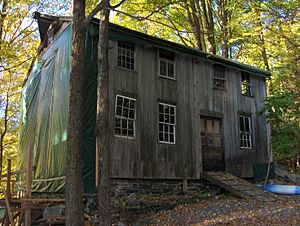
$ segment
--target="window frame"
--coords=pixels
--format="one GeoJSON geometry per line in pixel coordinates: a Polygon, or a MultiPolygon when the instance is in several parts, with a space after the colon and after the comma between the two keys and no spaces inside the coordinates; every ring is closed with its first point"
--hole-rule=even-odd
{"type": "Polygon", "coordinates": [[[253,92],[252,79],[250,74],[245,72],[241,72],[241,94],[245,96],[252,97],[253,97],[253,92]],[[245,87],[247,92],[249,89],[250,93],[251,94],[245,93],[243,93],[243,87],[245,87]],[[247,77],[249,77],[249,82],[247,81],[247,77]],[[243,80],[243,76],[245,76],[245,80],[243,80]]]}
{"type": "MultiPolygon", "coordinates": [[[[117,57],[116,64],[117,67],[125,70],[134,71],[136,70],[136,47],[135,43],[127,41],[119,40],[118,39],[116,44],[117,46],[117,55],[116,53],[117,57]],[[122,49],[126,51],[132,51],[130,48],[130,50],[128,49],[124,49],[126,48],[119,47],[119,43],[124,43],[131,44],[133,45],[133,69],[127,67],[123,67],[121,62],[119,66],[119,56],[123,57],[122,56],[124,55],[119,55],[119,49],[122,49]]],[[[124,63],[127,64],[127,62],[124,63]]]]}
{"type": "MultiPolygon", "coordinates": [[[[168,104],[163,102],[159,102],[158,105],[158,142],[161,144],[170,144],[175,145],[176,143],[176,110],[176,105],[168,104]],[[160,116],[161,112],[159,111],[159,107],[160,105],[167,106],[173,108],[174,108],[174,124],[165,122],[161,122],[160,120],[160,116]],[[159,126],[161,125],[159,124],[171,126],[173,127],[174,135],[174,140],[173,142],[169,141],[162,141],[160,139],[160,134],[161,132],[159,126]]],[[[164,130],[164,125],[162,132],[164,138],[166,132],[164,130]]],[[[170,140],[170,133],[171,135],[170,131],[168,135],[169,136],[169,140],[170,140]]],[[[169,118],[171,116],[170,112],[169,114],[169,118]]],[[[164,111],[163,114],[165,115],[164,111]]]]}
{"type": "Polygon", "coordinates": [[[252,130],[252,119],[250,115],[239,114],[239,143],[240,149],[247,149],[249,150],[253,148],[252,130]],[[246,126],[246,118],[248,118],[248,121],[249,131],[247,131],[245,130],[246,126]],[[244,129],[242,132],[241,127],[241,118],[243,118],[243,125],[244,129]],[[249,140],[250,144],[250,146],[244,146],[244,143],[248,141],[249,140]],[[248,135],[249,137],[249,139],[244,139],[243,140],[244,136],[242,135],[248,135]]]}
{"type": "Polygon", "coordinates": [[[176,70],[175,57],[175,53],[173,52],[162,49],[159,49],[158,52],[158,71],[159,77],[160,77],[172,80],[176,80],[176,70]],[[161,57],[161,51],[164,52],[169,52],[170,54],[174,54],[174,60],[169,59],[164,57],[161,57]],[[161,72],[160,67],[161,69],[161,61],[165,62],[166,64],[166,74],[168,75],[162,75],[161,72]],[[169,68],[169,64],[172,64],[173,66],[173,68],[174,72],[173,77],[168,76],[169,68]]]}
{"type": "MultiPolygon", "coordinates": [[[[115,137],[129,139],[134,139],[136,136],[136,104],[137,102],[135,98],[129,97],[124,95],[116,94],[115,101],[115,112],[114,129],[114,133],[115,137]],[[122,108],[121,115],[117,115],[117,106],[120,106],[118,105],[117,104],[117,99],[118,97],[122,97],[120,98],[131,100],[135,102],[134,109],[134,119],[132,119],[128,117],[122,116],[123,110],[123,101],[122,104],[122,108]],[[123,133],[117,134],[116,133],[116,120],[117,118],[121,120],[123,119],[127,120],[127,126],[126,131],[127,129],[127,136],[123,135],[121,134],[123,133]],[[132,121],[133,123],[133,136],[129,136],[128,133],[128,121],[132,121]]],[[[120,123],[120,130],[122,130],[122,127],[120,123]]],[[[128,109],[129,111],[131,110],[130,105],[128,109]]]]}
{"type": "Polygon", "coordinates": [[[213,87],[214,89],[226,91],[226,67],[219,65],[214,65],[213,80],[213,87]],[[215,81],[217,81],[215,80],[224,82],[224,87],[220,87],[215,85],[215,81]],[[216,76],[216,72],[218,72],[218,74],[221,74],[225,76],[223,78],[219,76],[216,76]]]}

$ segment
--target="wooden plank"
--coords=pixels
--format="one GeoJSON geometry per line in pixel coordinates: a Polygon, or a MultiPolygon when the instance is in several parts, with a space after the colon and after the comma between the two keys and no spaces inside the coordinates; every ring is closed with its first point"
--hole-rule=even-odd
{"type": "Polygon", "coordinates": [[[10,204],[9,198],[6,192],[7,191],[3,191],[5,199],[6,207],[7,212],[11,226],[14,226],[14,223],[12,214],[10,204]]]}
{"type": "Polygon", "coordinates": [[[203,177],[207,180],[223,188],[232,193],[245,199],[250,200],[254,199],[262,201],[275,201],[276,199],[276,195],[263,191],[258,188],[252,184],[246,181],[232,175],[228,173],[224,172],[223,173],[219,172],[216,174],[212,172],[204,172],[203,177]],[[230,176],[231,180],[229,182],[227,179],[225,183],[222,179],[219,179],[223,177],[219,175],[223,175],[224,178],[229,178],[230,176]]]}
{"type": "Polygon", "coordinates": [[[185,194],[188,190],[187,185],[187,179],[183,179],[183,191],[185,194]]]}
{"type": "MultiPolygon", "coordinates": [[[[28,158],[27,173],[26,190],[26,198],[30,199],[31,197],[31,190],[33,178],[32,176],[34,175],[32,174],[33,168],[33,162],[32,164],[33,158],[33,146],[31,145],[29,145],[28,150],[28,158]]],[[[25,211],[25,224],[26,226],[30,226],[31,224],[31,212],[30,208],[27,208],[25,211]]]]}
{"type": "Polygon", "coordinates": [[[9,201],[11,198],[11,159],[7,159],[7,181],[6,190],[6,194],[9,201]]]}

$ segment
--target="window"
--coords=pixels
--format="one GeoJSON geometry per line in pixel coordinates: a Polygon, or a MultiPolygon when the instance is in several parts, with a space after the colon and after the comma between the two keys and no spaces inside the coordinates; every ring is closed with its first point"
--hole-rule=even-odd
{"type": "Polygon", "coordinates": [[[135,137],[135,120],[136,122],[135,105],[136,101],[135,99],[119,95],[116,96],[115,109],[115,135],[127,138],[134,137],[135,137]]]}
{"type": "Polygon", "coordinates": [[[252,92],[252,87],[250,78],[250,74],[243,72],[241,74],[241,81],[242,79],[241,87],[241,91],[243,95],[251,96],[253,95],[252,92]]]}
{"type": "Polygon", "coordinates": [[[161,103],[159,103],[159,142],[164,143],[176,144],[175,143],[175,136],[176,114],[176,107],[172,105],[161,103]]]}
{"type": "Polygon", "coordinates": [[[172,79],[175,79],[175,62],[174,64],[175,58],[175,54],[172,52],[165,50],[160,49],[159,52],[159,74],[160,76],[172,79]]]}
{"type": "Polygon", "coordinates": [[[251,118],[248,116],[240,116],[240,147],[243,148],[248,148],[248,149],[252,148],[251,131],[251,118]]]}
{"type": "Polygon", "coordinates": [[[225,83],[226,81],[225,76],[226,68],[219,65],[214,65],[214,70],[213,83],[213,87],[218,89],[222,89],[225,90],[226,86],[225,88],[225,83]]]}
{"type": "Polygon", "coordinates": [[[135,66],[135,57],[134,44],[129,42],[119,41],[118,42],[118,60],[117,65],[123,68],[134,70],[135,66]]]}

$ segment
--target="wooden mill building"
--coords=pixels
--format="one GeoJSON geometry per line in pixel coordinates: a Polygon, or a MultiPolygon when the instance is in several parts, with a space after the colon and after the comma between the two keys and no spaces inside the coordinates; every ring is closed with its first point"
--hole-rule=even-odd
{"type": "MultiPolygon", "coordinates": [[[[253,164],[258,163],[266,163],[270,160],[268,156],[269,129],[265,115],[256,114],[262,109],[266,95],[266,81],[270,76],[269,72],[151,36],[110,23],[109,32],[109,73],[110,125],[114,132],[111,138],[111,178],[120,179],[200,179],[203,171],[227,171],[241,177],[253,177],[253,164]]],[[[26,152],[29,143],[33,145],[34,155],[34,163],[36,167],[35,190],[40,191],[58,191],[64,187],[66,145],[67,135],[68,100],[71,51],[71,18],[52,16],[36,13],[35,18],[38,22],[41,39],[38,60],[32,68],[23,90],[23,124],[20,154],[20,169],[26,165],[26,152]]],[[[86,191],[93,191],[95,184],[96,154],[95,134],[97,70],[98,22],[95,18],[88,28],[86,46],[86,70],[83,150],[83,177],[86,191]]]]}

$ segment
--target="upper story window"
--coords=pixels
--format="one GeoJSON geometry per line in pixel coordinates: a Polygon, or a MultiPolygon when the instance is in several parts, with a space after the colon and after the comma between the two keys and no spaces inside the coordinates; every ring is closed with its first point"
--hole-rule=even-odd
{"type": "Polygon", "coordinates": [[[122,41],[118,41],[118,60],[117,65],[120,67],[132,70],[136,69],[135,68],[135,48],[133,43],[122,41]]]}
{"type": "Polygon", "coordinates": [[[132,98],[124,96],[118,95],[116,95],[115,106],[115,135],[120,136],[126,138],[131,138],[135,137],[135,129],[136,117],[135,108],[136,100],[132,98]]]}
{"type": "Polygon", "coordinates": [[[241,91],[243,95],[252,96],[253,96],[252,87],[251,79],[250,74],[249,74],[245,72],[241,72],[241,91]]]}
{"type": "Polygon", "coordinates": [[[172,52],[165,50],[160,49],[159,52],[159,74],[160,76],[172,79],[175,79],[175,54],[172,52]]]}
{"type": "Polygon", "coordinates": [[[252,137],[251,124],[251,118],[248,116],[239,115],[241,116],[239,117],[240,123],[240,147],[243,148],[251,149],[252,147],[252,140],[251,135],[252,137]]]}
{"type": "Polygon", "coordinates": [[[175,129],[176,123],[176,106],[162,103],[159,103],[159,141],[160,143],[164,143],[175,144],[175,133],[176,127],[175,129]]]}
{"type": "Polygon", "coordinates": [[[213,87],[219,89],[225,90],[226,88],[225,84],[226,82],[225,74],[226,70],[226,68],[222,66],[218,65],[214,65],[214,69],[213,82],[213,87]]]}

